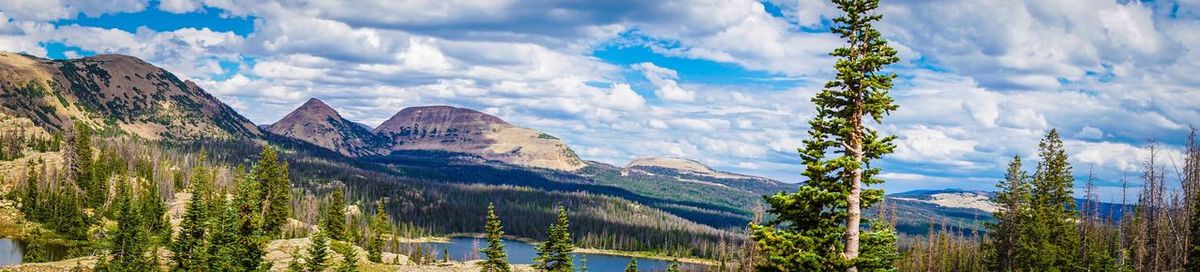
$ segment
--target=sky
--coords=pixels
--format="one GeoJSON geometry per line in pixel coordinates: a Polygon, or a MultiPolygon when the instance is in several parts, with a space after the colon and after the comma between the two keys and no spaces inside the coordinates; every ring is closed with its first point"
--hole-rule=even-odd
{"type": "MultiPolygon", "coordinates": [[[[644,1],[462,0],[349,1],[115,0],[0,0],[0,49],[56,59],[112,53],[136,56],[195,82],[257,124],[273,123],[310,97],[321,98],[349,119],[374,126],[408,106],[447,105],[476,109],[562,138],[583,158],[622,166],[636,157],[669,156],[696,159],[719,170],[764,176],[788,182],[802,181],[798,149],[815,110],[809,100],[833,75],[831,51],[843,42],[828,31],[838,10],[825,1],[681,0],[644,1]]],[[[1034,160],[1038,142],[1050,128],[1060,130],[1077,177],[1082,181],[1092,174],[1104,201],[1119,199],[1123,176],[1136,188],[1153,139],[1168,169],[1182,163],[1181,149],[1189,128],[1200,116],[1200,1],[1022,0],[883,0],[879,29],[902,59],[886,71],[899,75],[892,93],[901,107],[873,127],[898,137],[896,152],[879,162],[888,191],[951,188],[991,190],[1014,154],[1034,160]]]]}

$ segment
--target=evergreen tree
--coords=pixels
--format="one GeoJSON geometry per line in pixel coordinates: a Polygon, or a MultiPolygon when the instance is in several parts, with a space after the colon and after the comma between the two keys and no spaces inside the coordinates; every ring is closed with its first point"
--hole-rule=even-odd
{"type": "Polygon", "coordinates": [[[340,272],[356,272],[359,270],[357,253],[354,249],[351,244],[344,242],[334,242],[333,247],[334,251],[343,256],[342,263],[338,265],[335,271],[340,272]]]}
{"type": "Polygon", "coordinates": [[[881,169],[871,167],[869,162],[893,151],[895,136],[882,136],[867,125],[866,116],[876,123],[881,123],[883,116],[898,108],[888,93],[896,74],[880,73],[884,66],[899,61],[895,52],[872,25],[883,17],[873,11],[879,6],[879,0],[833,0],[834,4],[846,14],[834,19],[833,31],[848,42],[845,47],[835,49],[831,54],[839,58],[835,65],[837,72],[836,79],[828,83],[811,101],[817,106],[817,116],[809,122],[811,126],[801,157],[806,167],[804,174],[808,179],[795,193],[779,193],[764,198],[777,218],[766,226],[753,226],[752,236],[765,256],[761,269],[787,271],[890,270],[894,264],[887,262],[895,252],[894,233],[888,228],[870,228],[866,234],[861,233],[862,210],[883,199],[882,190],[863,187],[884,182],[877,177],[881,169]],[[860,260],[860,254],[876,254],[860,260]],[[868,236],[875,241],[865,241],[868,236]]]}
{"type": "Polygon", "coordinates": [[[149,230],[145,225],[139,207],[135,205],[133,198],[130,194],[130,189],[127,183],[122,182],[118,187],[118,194],[116,202],[117,220],[118,227],[116,231],[111,237],[112,248],[109,253],[109,262],[101,262],[106,266],[99,266],[96,270],[111,271],[158,271],[157,263],[147,256],[150,234],[149,230]]]}
{"type": "Polygon", "coordinates": [[[342,188],[336,188],[332,193],[329,199],[324,216],[322,225],[323,231],[327,232],[328,238],[340,241],[345,240],[346,228],[346,202],[342,188]]]}
{"type": "Polygon", "coordinates": [[[169,242],[171,233],[171,227],[166,215],[167,209],[166,205],[153,180],[143,180],[143,192],[139,202],[140,204],[141,213],[146,217],[146,226],[155,243],[161,245],[169,242]]]}
{"type": "Polygon", "coordinates": [[[495,213],[493,204],[489,202],[485,228],[486,238],[488,242],[488,246],[480,251],[486,256],[486,260],[479,263],[483,272],[507,272],[512,270],[508,262],[508,257],[501,239],[504,234],[503,228],[500,220],[495,213]]]}
{"type": "Polygon", "coordinates": [[[219,265],[212,270],[221,271],[263,271],[270,268],[270,264],[263,262],[263,258],[265,254],[266,238],[264,234],[259,193],[260,184],[249,176],[245,175],[240,167],[234,172],[239,174],[235,177],[236,187],[232,201],[227,201],[222,198],[216,201],[220,205],[214,205],[214,210],[220,211],[219,219],[215,226],[222,226],[212,230],[210,242],[210,254],[214,260],[210,263],[219,265]]]}
{"type": "Polygon", "coordinates": [[[677,261],[679,260],[672,260],[672,261],[669,265],[666,271],[669,272],[680,272],[680,263],[677,261]]]}
{"type": "Polygon", "coordinates": [[[290,255],[291,258],[288,263],[284,271],[293,272],[301,272],[305,271],[305,266],[298,261],[302,258],[298,250],[294,249],[290,255]]]}
{"type": "Polygon", "coordinates": [[[631,260],[626,267],[624,271],[627,272],[636,272],[640,271],[638,269],[637,258],[631,258],[631,260]]]}
{"type": "Polygon", "coordinates": [[[535,268],[545,271],[560,272],[569,272],[573,271],[573,259],[570,254],[575,249],[569,233],[569,222],[565,206],[559,205],[557,210],[558,216],[557,222],[551,225],[548,230],[548,238],[546,242],[537,246],[537,254],[535,257],[535,268]]]}
{"type": "Polygon", "coordinates": [[[1022,168],[1021,156],[1014,156],[1009,165],[1005,178],[996,185],[998,190],[995,197],[995,202],[1002,207],[993,213],[996,222],[985,224],[991,237],[987,245],[986,262],[992,271],[1014,271],[1031,269],[1016,266],[1018,253],[1018,244],[1020,235],[1020,228],[1024,225],[1022,221],[1026,214],[1030,199],[1028,175],[1022,168]]]}
{"type": "Polygon", "coordinates": [[[263,229],[267,236],[274,237],[280,235],[282,226],[286,223],[290,213],[291,196],[289,170],[288,164],[279,160],[275,148],[268,146],[261,152],[259,161],[255,166],[253,173],[255,179],[260,183],[259,187],[261,191],[260,199],[262,206],[261,210],[263,221],[263,229]]]}
{"type": "Polygon", "coordinates": [[[327,266],[329,246],[329,240],[327,237],[325,230],[319,230],[312,238],[310,248],[309,246],[306,262],[307,271],[312,272],[323,272],[327,266]]]}
{"type": "Polygon", "coordinates": [[[171,246],[175,270],[182,271],[193,271],[200,270],[207,266],[208,261],[206,241],[211,217],[209,207],[208,198],[211,193],[211,187],[215,179],[215,174],[204,166],[205,156],[202,152],[190,179],[190,187],[191,195],[185,206],[185,210],[180,226],[180,231],[171,246]]]}
{"type": "Polygon", "coordinates": [[[73,126],[74,137],[71,160],[74,164],[71,168],[71,174],[79,188],[86,191],[86,198],[88,207],[96,208],[102,206],[106,200],[107,187],[102,185],[100,181],[93,176],[94,172],[94,166],[93,153],[91,139],[91,129],[84,123],[76,121],[73,126]]]}
{"type": "Polygon", "coordinates": [[[1020,262],[1017,266],[1040,269],[1075,270],[1084,261],[1075,259],[1079,256],[1073,251],[1079,247],[1079,238],[1076,234],[1076,204],[1073,195],[1074,180],[1065,150],[1057,130],[1051,130],[1039,145],[1039,153],[1040,161],[1031,180],[1030,214],[1027,222],[1022,229],[1022,234],[1016,259],[1020,262]]]}
{"type": "Polygon", "coordinates": [[[27,165],[26,183],[24,188],[25,192],[21,200],[21,206],[20,211],[26,216],[31,218],[35,217],[35,213],[40,211],[38,204],[40,199],[39,191],[41,190],[39,183],[40,178],[36,170],[36,165],[31,159],[27,165]]]}
{"type": "Polygon", "coordinates": [[[368,253],[368,260],[377,263],[382,263],[382,251],[384,240],[383,235],[388,232],[390,222],[383,204],[380,200],[376,204],[375,212],[369,224],[371,236],[371,239],[368,243],[367,249],[368,253]]]}

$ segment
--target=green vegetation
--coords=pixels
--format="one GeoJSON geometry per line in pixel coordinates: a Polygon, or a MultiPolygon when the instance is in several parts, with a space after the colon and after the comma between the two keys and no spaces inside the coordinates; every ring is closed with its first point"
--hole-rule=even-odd
{"type": "Polygon", "coordinates": [[[537,254],[534,259],[534,267],[540,270],[547,271],[568,272],[573,271],[573,257],[569,254],[575,249],[569,231],[569,221],[566,208],[560,205],[557,209],[558,216],[557,222],[549,227],[547,234],[548,238],[546,242],[536,246],[537,254]]]}
{"type": "Polygon", "coordinates": [[[808,178],[796,193],[780,193],[766,197],[770,212],[779,217],[766,226],[755,226],[753,236],[767,258],[759,269],[773,270],[818,271],[885,271],[893,268],[893,262],[898,256],[894,243],[896,238],[891,226],[880,222],[872,222],[864,234],[861,230],[862,210],[884,199],[883,190],[863,187],[884,182],[876,176],[881,169],[871,167],[869,162],[893,151],[895,136],[882,136],[864,122],[867,115],[876,123],[881,123],[883,116],[898,108],[888,93],[896,74],[879,73],[885,66],[899,61],[895,51],[872,25],[883,17],[873,11],[879,6],[879,0],[833,0],[834,4],[846,14],[835,19],[832,31],[848,42],[845,46],[834,50],[831,55],[838,57],[835,67],[837,71],[836,79],[829,82],[811,101],[817,106],[817,116],[809,122],[811,129],[800,156],[806,167],[803,175],[808,178]]]}
{"type": "Polygon", "coordinates": [[[334,189],[325,207],[325,211],[322,218],[322,229],[330,239],[339,241],[346,240],[346,203],[343,191],[341,188],[334,189]]]}
{"type": "Polygon", "coordinates": [[[495,213],[494,205],[489,202],[486,221],[485,232],[488,243],[487,247],[479,251],[487,257],[480,264],[482,272],[506,272],[511,271],[511,267],[508,262],[508,256],[504,249],[504,245],[501,240],[504,234],[500,219],[495,213]]]}
{"type": "Polygon", "coordinates": [[[632,258],[631,260],[626,267],[624,271],[627,272],[636,272],[640,271],[638,269],[637,258],[632,258]]]}

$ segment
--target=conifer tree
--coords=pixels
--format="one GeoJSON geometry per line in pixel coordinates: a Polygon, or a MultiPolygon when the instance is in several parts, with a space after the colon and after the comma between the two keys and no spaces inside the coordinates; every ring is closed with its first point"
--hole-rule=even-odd
{"type": "Polygon", "coordinates": [[[556,222],[549,227],[547,241],[537,246],[537,254],[535,257],[535,268],[545,271],[560,272],[568,272],[573,271],[573,259],[570,254],[575,249],[569,233],[569,222],[565,206],[559,205],[557,210],[558,218],[556,222]]]}
{"type": "Polygon", "coordinates": [[[342,187],[333,190],[333,191],[329,199],[323,219],[323,230],[330,239],[339,241],[344,240],[346,232],[346,203],[342,187]]]}
{"type": "Polygon", "coordinates": [[[680,262],[679,264],[678,260],[672,260],[672,262],[668,265],[667,272],[680,272],[680,262]]]}
{"type": "Polygon", "coordinates": [[[480,251],[487,257],[484,261],[479,263],[483,272],[510,272],[511,268],[508,262],[508,257],[501,239],[504,234],[503,228],[500,220],[495,213],[493,204],[489,203],[485,226],[486,238],[488,242],[488,246],[480,251]]]}
{"type": "Polygon", "coordinates": [[[358,256],[352,245],[346,242],[334,242],[333,247],[334,251],[341,255],[343,258],[342,262],[337,267],[334,271],[341,272],[356,272],[359,270],[358,261],[358,256]]]}
{"type": "Polygon", "coordinates": [[[262,206],[261,211],[264,224],[263,228],[267,236],[274,237],[280,235],[282,226],[286,222],[290,212],[291,196],[289,170],[288,164],[278,159],[277,151],[274,147],[268,146],[261,152],[259,161],[255,166],[253,173],[255,179],[260,183],[261,193],[260,198],[262,206]]]}
{"type": "Polygon", "coordinates": [[[312,238],[310,248],[309,246],[305,265],[308,272],[323,272],[327,266],[329,246],[329,240],[326,234],[326,230],[319,230],[312,238]]]}
{"type": "Polygon", "coordinates": [[[626,267],[624,271],[627,272],[636,272],[640,271],[638,269],[637,258],[631,258],[631,260],[626,267]]]}
{"type": "Polygon", "coordinates": [[[172,258],[175,270],[182,271],[195,271],[207,267],[208,253],[206,242],[211,218],[208,200],[212,185],[215,180],[215,173],[204,166],[205,156],[202,152],[190,178],[190,190],[191,195],[185,205],[185,209],[179,232],[171,247],[173,253],[172,258]]]}
{"type": "Polygon", "coordinates": [[[988,241],[986,256],[986,262],[993,271],[1012,271],[1029,269],[1016,266],[1016,258],[1018,254],[1018,244],[1020,235],[1020,229],[1023,225],[1022,220],[1027,213],[1030,197],[1028,175],[1022,168],[1021,156],[1013,156],[1009,166],[1005,178],[996,185],[998,190],[995,197],[995,202],[1002,207],[993,213],[997,222],[985,224],[991,237],[988,241]]]}
{"type": "Polygon", "coordinates": [[[372,217],[369,223],[371,238],[367,245],[368,257],[369,262],[382,263],[382,250],[384,241],[383,235],[389,231],[389,219],[388,217],[382,201],[377,201],[375,207],[376,205],[375,213],[372,217]]]}
{"type": "Polygon", "coordinates": [[[149,243],[149,230],[143,225],[144,221],[138,206],[134,202],[133,197],[130,193],[130,189],[128,183],[122,182],[118,186],[118,193],[115,205],[118,228],[112,236],[112,248],[109,253],[109,262],[103,264],[107,267],[97,267],[97,270],[110,271],[154,271],[158,270],[156,263],[146,256],[149,243]]]}
{"type": "Polygon", "coordinates": [[[867,234],[862,233],[862,211],[883,198],[882,190],[864,188],[884,181],[876,176],[881,169],[871,167],[869,162],[893,151],[895,136],[883,136],[866,124],[868,120],[881,123],[883,117],[898,108],[888,93],[896,74],[881,73],[884,66],[899,61],[895,51],[872,25],[883,17],[873,11],[879,6],[879,0],[832,0],[844,14],[833,20],[835,24],[831,31],[847,41],[846,46],[833,50],[832,55],[838,57],[835,67],[837,71],[836,79],[829,82],[811,101],[817,106],[817,115],[809,123],[811,127],[801,155],[806,168],[803,174],[809,179],[794,193],[781,193],[765,197],[777,219],[765,226],[753,226],[753,237],[766,257],[761,269],[786,271],[887,270],[894,266],[889,261],[895,254],[894,233],[888,228],[870,228],[867,234]]]}
{"type": "Polygon", "coordinates": [[[39,185],[39,179],[40,179],[34,163],[31,159],[27,165],[26,183],[24,188],[25,192],[21,200],[21,212],[28,217],[34,217],[36,212],[40,211],[38,206],[40,198],[39,192],[41,189],[39,185]]]}
{"type": "Polygon", "coordinates": [[[144,180],[142,187],[142,196],[139,200],[141,212],[146,218],[146,226],[156,244],[165,244],[169,242],[171,233],[171,227],[166,215],[167,209],[166,205],[157,187],[152,180],[144,180]]]}
{"type": "Polygon", "coordinates": [[[218,203],[224,203],[217,229],[213,230],[214,238],[212,242],[214,263],[223,263],[224,267],[216,270],[231,271],[254,271],[265,270],[270,268],[268,263],[262,262],[265,254],[266,238],[264,234],[259,193],[260,184],[249,176],[245,175],[240,166],[235,172],[239,174],[235,178],[236,186],[232,201],[219,200],[218,203]]]}
{"type": "Polygon", "coordinates": [[[1076,204],[1073,195],[1074,180],[1065,150],[1057,130],[1052,129],[1039,144],[1039,153],[1040,161],[1031,180],[1030,216],[1023,228],[1017,260],[1024,263],[1018,265],[1031,268],[1067,270],[1078,269],[1083,260],[1078,260],[1074,250],[1078,248],[1079,238],[1075,231],[1076,213],[1076,204]]]}
{"type": "MultiPolygon", "coordinates": [[[[1191,213],[1188,219],[1190,223],[1189,230],[1189,237],[1187,249],[1187,261],[1184,268],[1188,271],[1200,271],[1200,188],[1192,188],[1196,190],[1191,197],[1191,213]]],[[[1188,137],[1185,164],[1185,180],[1194,186],[1200,186],[1200,143],[1197,142],[1196,130],[1193,128],[1190,132],[1188,137]]]]}

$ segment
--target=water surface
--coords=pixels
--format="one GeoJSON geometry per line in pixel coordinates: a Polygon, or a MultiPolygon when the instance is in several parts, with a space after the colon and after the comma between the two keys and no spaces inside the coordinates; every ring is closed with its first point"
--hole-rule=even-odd
{"type": "MultiPolygon", "coordinates": [[[[479,238],[453,238],[447,243],[430,243],[408,244],[410,246],[422,246],[432,250],[437,256],[438,260],[443,259],[442,253],[447,252],[452,260],[461,261],[479,259],[483,258],[479,250],[487,245],[486,240],[479,238]]],[[[585,258],[588,271],[604,272],[611,271],[623,271],[630,261],[631,257],[602,254],[582,253],[574,253],[575,259],[575,266],[579,267],[585,258]]],[[[536,253],[534,246],[523,242],[504,239],[503,242],[511,264],[532,264],[536,253]]],[[[670,261],[654,259],[646,259],[638,258],[638,267],[640,271],[663,271],[669,266],[670,261]]],[[[703,270],[704,266],[694,264],[682,263],[681,268],[690,271],[703,270]]]]}

